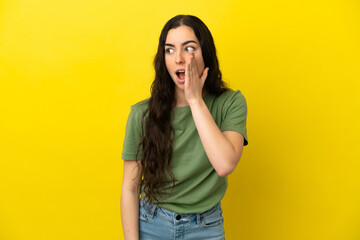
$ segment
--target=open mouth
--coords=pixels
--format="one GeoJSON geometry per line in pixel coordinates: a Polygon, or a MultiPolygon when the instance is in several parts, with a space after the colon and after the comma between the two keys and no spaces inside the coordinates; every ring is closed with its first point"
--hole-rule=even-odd
{"type": "Polygon", "coordinates": [[[177,77],[178,75],[178,78],[182,80],[185,79],[185,70],[180,70],[176,71],[176,73],[177,77]]]}

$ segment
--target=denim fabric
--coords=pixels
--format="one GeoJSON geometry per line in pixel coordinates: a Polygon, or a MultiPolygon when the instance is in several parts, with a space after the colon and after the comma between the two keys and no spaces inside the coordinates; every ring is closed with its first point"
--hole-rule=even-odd
{"type": "Polygon", "coordinates": [[[180,214],[148,203],[141,199],[139,214],[139,228],[140,240],[206,240],[224,240],[224,234],[223,219],[222,214],[221,203],[219,203],[214,207],[204,213],[196,214],[180,214]]]}

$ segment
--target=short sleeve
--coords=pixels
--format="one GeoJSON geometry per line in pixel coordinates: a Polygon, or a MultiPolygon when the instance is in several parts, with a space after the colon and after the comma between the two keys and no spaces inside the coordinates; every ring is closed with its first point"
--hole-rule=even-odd
{"type": "Polygon", "coordinates": [[[141,140],[142,133],[141,125],[141,121],[142,115],[138,110],[136,107],[132,106],[131,109],[130,113],[127,120],[126,128],[125,132],[125,136],[123,144],[122,159],[127,160],[137,160],[142,158],[142,152],[140,147],[139,152],[138,156],[137,157],[138,146],[141,140]]]}
{"type": "Polygon", "coordinates": [[[238,90],[236,91],[232,91],[227,95],[223,105],[222,112],[223,119],[219,129],[222,131],[234,131],[240,133],[244,138],[244,146],[248,145],[248,141],[246,125],[247,113],[247,105],[246,100],[242,93],[238,90]]]}

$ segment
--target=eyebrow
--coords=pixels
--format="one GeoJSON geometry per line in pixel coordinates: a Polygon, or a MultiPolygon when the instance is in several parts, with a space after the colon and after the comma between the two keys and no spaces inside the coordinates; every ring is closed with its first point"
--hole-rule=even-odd
{"type": "MultiPolygon", "coordinates": [[[[189,40],[184,42],[181,44],[183,46],[189,44],[187,43],[192,43],[199,44],[195,41],[193,40],[189,40]]],[[[167,43],[166,42],[165,46],[175,47],[173,44],[167,43]]]]}

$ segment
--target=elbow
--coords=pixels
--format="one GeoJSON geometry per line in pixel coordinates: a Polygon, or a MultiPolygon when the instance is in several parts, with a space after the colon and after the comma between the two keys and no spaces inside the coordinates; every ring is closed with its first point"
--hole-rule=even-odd
{"type": "Polygon", "coordinates": [[[220,170],[222,171],[217,171],[218,175],[221,177],[225,177],[229,175],[231,175],[229,174],[233,171],[220,170]]]}
{"type": "Polygon", "coordinates": [[[220,177],[225,177],[231,174],[235,169],[236,168],[236,164],[226,164],[225,166],[225,164],[220,168],[216,170],[216,171],[220,177]]]}
{"type": "Polygon", "coordinates": [[[226,158],[221,158],[221,161],[217,161],[222,163],[215,168],[215,169],[219,176],[221,177],[225,177],[231,174],[235,169],[241,157],[241,153],[238,155],[234,156],[230,156],[226,158]]]}

